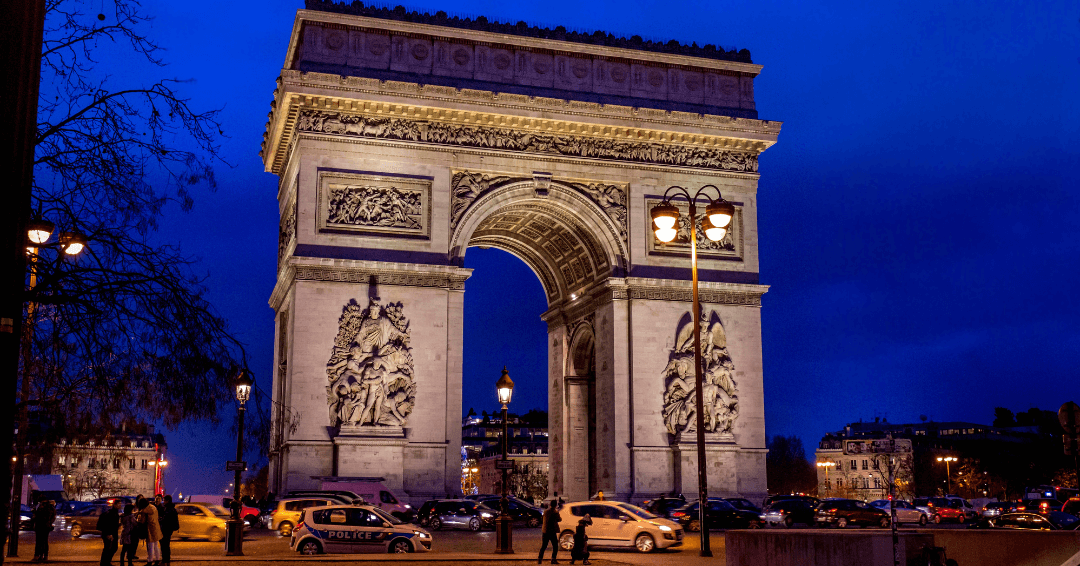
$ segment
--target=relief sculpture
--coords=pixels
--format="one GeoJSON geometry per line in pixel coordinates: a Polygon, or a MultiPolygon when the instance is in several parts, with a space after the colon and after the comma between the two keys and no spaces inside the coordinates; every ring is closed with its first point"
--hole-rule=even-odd
{"type": "Polygon", "coordinates": [[[374,226],[413,229],[420,229],[422,225],[421,216],[423,212],[422,195],[416,191],[403,190],[395,187],[355,186],[334,186],[329,190],[327,224],[341,224],[355,226],[374,226]]]}
{"type": "MultiPolygon", "coordinates": [[[[734,365],[726,347],[726,334],[715,311],[708,317],[702,314],[701,329],[701,341],[703,376],[704,427],[706,432],[713,433],[731,434],[739,412],[737,385],[734,379],[734,365]]],[[[663,373],[666,388],[663,400],[663,415],[668,433],[672,435],[696,431],[696,396],[694,363],[693,320],[687,320],[679,330],[675,344],[663,373]]]]}
{"type": "Polygon", "coordinates": [[[339,321],[339,329],[327,367],[328,381],[327,391],[331,426],[404,426],[415,402],[415,387],[408,321],[402,314],[402,302],[380,305],[378,297],[371,297],[368,309],[364,309],[353,299],[345,306],[339,321]]]}
{"type": "Polygon", "coordinates": [[[383,139],[398,140],[593,158],[687,166],[739,172],[758,172],[757,153],[706,147],[701,147],[638,141],[623,141],[600,137],[593,137],[565,134],[545,134],[532,131],[507,128],[449,123],[432,120],[369,116],[319,110],[301,110],[297,123],[297,131],[383,139]]]}
{"type": "Polygon", "coordinates": [[[622,188],[616,185],[601,183],[569,183],[576,189],[587,196],[603,210],[618,228],[620,237],[626,242],[627,228],[627,212],[625,192],[622,188]]]}
{"type": "Polygon", "coordinates": [[[506,183],[517,180],[524,180],[524,178],[516,179],[512,177],[465,171],[455,171],[451,179],[451,230],[455,229],[461,218],[465,212],[479,196],[493,188],[506,183]]]}

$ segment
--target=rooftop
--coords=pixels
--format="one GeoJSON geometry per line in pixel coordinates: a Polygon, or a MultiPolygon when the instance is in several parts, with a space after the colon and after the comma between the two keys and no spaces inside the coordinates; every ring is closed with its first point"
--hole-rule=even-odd
{"type": "Polygon", "coordinates": [[[695,43],[688,45],[673,39],[667,42],[643,38],[637,34],[628,38],[601,31],[588,32],[569,30],[563,26],[552,28],[530,25],[523,21],[512,23],[490,20],[484,16],[472,18],[448,15],[444,10],[433,14],[417,11],[411,11],[400,5],[392,8],[367,4],[357,0],[350,3],[331,0],[306,0],[306,8],[312,10],[472,30],[535,38],[672,54],[746,63],[753,63],[748,49],[726,49],[712,45],[699,46],[695,43]]]}

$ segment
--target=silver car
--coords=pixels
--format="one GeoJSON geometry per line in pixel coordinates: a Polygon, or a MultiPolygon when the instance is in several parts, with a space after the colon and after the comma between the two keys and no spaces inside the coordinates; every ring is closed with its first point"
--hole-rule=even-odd
{"type": "MultiPolygon", "coordinates": [[[[902,500],[895,501],[896,519],[897,525],[906,523],[911,524],[917,523],[924,526],[929,522],[930,517],[926,512],[921,509],[917,508],[912,504],[902,500]]],[[[890,512],[890,504],[889,500],[877,500],[870,503],[870,505],[878,508],[888,513],[890,512]]]]}

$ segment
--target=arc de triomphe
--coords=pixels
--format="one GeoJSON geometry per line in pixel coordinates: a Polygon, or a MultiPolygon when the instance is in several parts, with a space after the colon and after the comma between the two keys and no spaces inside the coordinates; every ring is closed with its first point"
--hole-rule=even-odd
{"type": "Polygon", "coordinates": [[[414,502],[460,494],[463,312],[466,248],[496,247],[519,257],[535,271],[547,295],[549,340],[549,489],[575,501],[599,490],[616,498],[637,501],[671,491],[695,492],[696,478],[688,224],[672,244],[659,243],[650,229],[649,211],[669,186],[716,185],[737,208],[731,231],[721,242],[699,241],[710,493],[760,498],[766,492],[760,306],[766,287],[758,284],[757,156],[776,141],[781,124],[757,119],[752,83],[762,67],[749,62],[749,54],[592,36],[345,5],[315,0],[297,14],[261,151],[267,171],[279,176],[280,233],[277,283],[270,300],[277,322],[270,488],[278,493],[315,486],[325,477],[379,476],[414,502]]]}

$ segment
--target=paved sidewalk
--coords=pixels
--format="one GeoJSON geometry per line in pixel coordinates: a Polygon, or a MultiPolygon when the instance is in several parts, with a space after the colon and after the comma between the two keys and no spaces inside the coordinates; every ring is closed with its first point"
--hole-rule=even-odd
{"type": "MultiPolygon", "coordinates": [[[[188,556],[172,561],[183,566],[218,566],[231,563],[288,564],[309,562],[354,563],[400,562],[405,563],[421,563],[425,566],[463,566],[471,564],[486,566],[522,566],[535,562],[535,556],[517,554],[511,557],[489,554],[450,554],[426,555],[422,553],[414,553],[401,556],[384,554],[348,554],[322,555],[311,557],[274,557],[246,556],[242,557],[220,556],[188,556]]],[[[55,566],[97,564],[99,559],[87,558],[67,558],[60,560],[50,560],[47,564],[55,566]]],[[[594,558],[590,563],[599,566],[630,566],[621,562],[594,558]]],[[[8,558],[5,563],[18,564],[32,563],[30,559],[8,558]]],[[[559,560],[561,566],[569,565],[569,560],[559,560]]],[[[136,561],[136,566],[143,566],[146,561],[136,561]]],[[[113,565],[119,566],[119,562],[114,560],[113,565]]]]}

